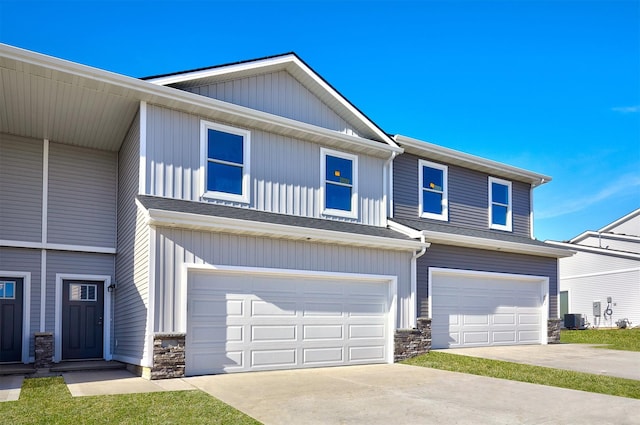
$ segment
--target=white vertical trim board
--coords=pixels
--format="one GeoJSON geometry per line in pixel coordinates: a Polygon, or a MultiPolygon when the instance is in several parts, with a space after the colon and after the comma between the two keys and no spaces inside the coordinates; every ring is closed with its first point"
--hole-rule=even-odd
{"type": "Polygon", "coordinates": [[[149,252],[148,256],[149,260],[148,265],[149,269],[148,284],[147,315],[145,335],[145,347],[143,357],[141,362],[141,366],[148,367],[153,367],[153,341],[155,329],[155,313],[156,303],[155,299],[156,289],[156,238],[156,228],[153,226],[149,226],[149,252]]]}
{"type": "Polygon", "coordinates": [[[108,287],[111,283],[111,276],[105,275],[75,274],[56,274],[55,286],[55,314],[54,337],[54,362],[60,362],[62,354],[62,298],[63,280],[76,280],[99,281],[103,282],[104,305],[103,320],[103,356],[105,360],[111,360],[112,356],[110,343],[111,339],[111,326],[112,322],[111,311],[111,294],[108,290],[108,287]]]}
{"type": "Polygon", "coordinates": [[[22,329],[21,356],[22,362],[26,364],[30,362],[29,353],[29,344],[31,332],[30,331],[30,318],[31,296],[31,272],[11,271],[6,271],[0,270],[0,276],[11,278],[19,278],[23,279],[23,306],[22,329]]]}
{"type": "Polygon", "coordinates": [[[49,153],[49,140],[44,138],[43,143],[43,159],[42,182],[42,226],[41,230],[42,236],[41,240],[43,244],[47,243],[48,237],[48,187],[49,153]]]}
{"type": "Polygon", "coordinates": [[[39,332],[46,332],[46,281],[47,273],[47,252],[44,248],[41,251],[40,284],[40,319],[39,332]]]}
{"type": "Polygon", "coordinates": [[[139,141],[139,183],[138,194],[146,194],[146,160],[147,148],[146,150],[147,142],[147,103],[144,101],[140,101],[140,115],[139,124],[140,128],[139,133],[140,140],[139,141]]]}

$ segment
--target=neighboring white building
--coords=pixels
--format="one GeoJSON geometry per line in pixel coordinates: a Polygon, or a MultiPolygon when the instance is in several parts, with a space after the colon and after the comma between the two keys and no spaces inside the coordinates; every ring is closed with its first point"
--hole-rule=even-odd
{"type": "Polygon", "coordinates": [[[560,318],[566,313],[583,314],[591,325],[597,327],[615,327],[618,320],[626,318],[632,322],[632,326],[640,326],[640,208],[596,231],[586,231],[567,242],[547,242],[569,248],[577,252],[575,256],[559,259],[560,293],[560,318]],[[601,317],[595,315],[594,302],[600,302],[601,317]]]}

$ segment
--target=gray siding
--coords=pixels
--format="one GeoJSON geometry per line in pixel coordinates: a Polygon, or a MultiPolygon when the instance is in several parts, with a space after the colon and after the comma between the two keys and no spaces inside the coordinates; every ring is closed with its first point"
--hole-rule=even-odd
{"type": "MultiPolygon", "coordinates": [[[[449,223],[456,226],[473,228],[483,230],[489,229],[488,205],[488,174],[448,164],[443,164],[448,166],[449,223]]],[[[415,219],[419,217],[418,157],[411,154],[403,154],[394,160],[394,217],[411,219],[415,219]]],[[[513,234],[529,237],[530,185],[520,182],[512,181],[512,190],[513,234]]]]}
{"type": "Polygon", "coordinates": [[[0,133],[0,239],[36,242],[41,242],[42,216],[42,181],[43,141],[21,138],[0,133]]]}
{"type": "Polygon", "coordinates": [[[113,152],[103,151],[51,143],[49,155],[48,242],[54,243],[115,248],[116,204],[116,180],[117,154],[113,152]]]}
{"type": "Polygon", "coordinates": [[[417,269],[418,311],[421,316],[428,316],[428,271],[429,267],[447,268],[489,272],[544,276],[549,276],[549,318],[557,318],[557,301],[558,273],[557,258],[537,257],[519,254],[475,249],[460,247],[433,244],[422,257],[418,259],[417,269]]]}
{"type": "MultiPolygon", "coordinates": [[[[319,199],[320,179],[320,146],[315,144],[261,131],[251,130],[251,179],[249,208],[270,212],[318,218],[323,218],[319,199]]],[[[149,105],[148,113],[146,193],[150,195],[198,201],[204,191],[201,186],[200,163],[200,117],[149,105]]],[[[382,215],[383,177],[384,159],[358,155],[359,223],[381,226],[385,224],[385,219],[382,215]]],[[[246,205],[215,201],[229,205],[246,207],[246,205]]]]}
{"type": "Polygon", "coordinates": [[[398,326],[403,326],[401,320],[403,312],[407,310],[410,297],[411,252],[389,251],[283,240],[176,229],[158,228],[156,242],[156,256],[164,261],[158,263],[156,270],[156,308],[155,312],[156,332],[169,332],[186,329],[186,323],[180,322],[187,301],[182,298],[182,294],[186,293],[186,282],[183,278],[183,264],[188,263],[243,266],[369,274],[392,275],[398,276],[398,326]]]}
{"type": "Polygon", "coordinates": [[[118,241],[118,252],[116,256],[116,279],[118,286],[113,298],[114,318],[113,350],[114,356],[124,356],[131,359],[143,359],[147,334],[146,324],[148,306],[149,254],[149,229],[143,220],[143,212],[137,206],[135,200],[139,183],[139,153],[140,131],[139,117],[136,117],[119,152],[118,161],[118,241]]]}
{"type": "Polygon", "coordinates": [[[30,329],[29,356],[34,357],[34,341],[33,334],[39,331],[40,317],[41,310],[40,306],[41,298],[41,250],[11,248],[0,248],[0,270],[4,271],[19,272],[31,272],[31,297],[29,301],[30,305],[30,329]]]}
{"type": "Polygon", "coordinates": [[[112,282],[114,279],[114,255],[108,254],[98,254],[74,252],[48,251],[47,256],[46,285],[46,298],[45,331],[50,332],[54,332],[55,320],[55,302],[56,274],[77,274],[106,275],[111,276],[112,282]]]}
{"type": "Polygon", "coordinates": [[[314,95],[291,75],[286,71],[278,71],[234,80],[202,85],[177,84],[176,87],[198,94],[300,121],[352,135],[359,136],[352,126],[314,95]]]}

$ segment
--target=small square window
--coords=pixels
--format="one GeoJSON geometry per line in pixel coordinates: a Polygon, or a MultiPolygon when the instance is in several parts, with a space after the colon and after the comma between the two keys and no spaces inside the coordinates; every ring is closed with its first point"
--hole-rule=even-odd
{"type": "Polygon", "coordinates": [[[97,301],[97,285],[93,284],[85,284],[73,283],[69,285],[69,301],[97,301]]]}
{"type": "Polygon", "coordinates": [[[15,282],[13,281],[0,281],[0,299],[15,299],[15,282]]]}
{"type": "Polygon", "coordinates": [[[204,190],[204,197],[245,203],[249,203],[249,160],[250,132],[240,129],[209,122],[201,121],[201,129],[202,183],[204,190]]]}
{"type": "Polygon", "coordinates": [[[447,184],[448,168],[447,166],[423,160],[420,160],[418,172],[419,176],[419,213],[421,217],[445,221],[448,221],[448,201],[447,184]]]}
{"type": "Polygon", "coordinates": [[[512,231],[512,201],[511,197],[512,189],[511,182],[499,179],[493,177],[489,177],[489,218],[490,228],[499,230],[512,231]]]}
{"type": "Polygon", "coordinates": [[[321,181],[321,195],[323,206],[323,214],[328,215],[357,218],[357,156],[321,148],[321,168],[322,172],[321,181]]]}

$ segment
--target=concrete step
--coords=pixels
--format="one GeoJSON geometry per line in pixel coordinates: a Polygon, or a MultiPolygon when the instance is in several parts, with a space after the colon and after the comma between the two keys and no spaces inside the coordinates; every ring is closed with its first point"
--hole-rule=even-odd
{"type": "Polygon", "coordinates": [[[8,364],[4,363],[0,365],[0,376],[15,375],[28,375],[32,374],[36,372],[36,370],[33,364],[12,363],[8,364]]]}
{"type": "Polygon", "coordinates": [[[94,360],[84,360],[82,361],[63,361],[59,363],[55,363],[50,369],[50,372],[55,373],[78,371],[101,370],[124,369],[127,365],[116,361],[94,360]]]}

